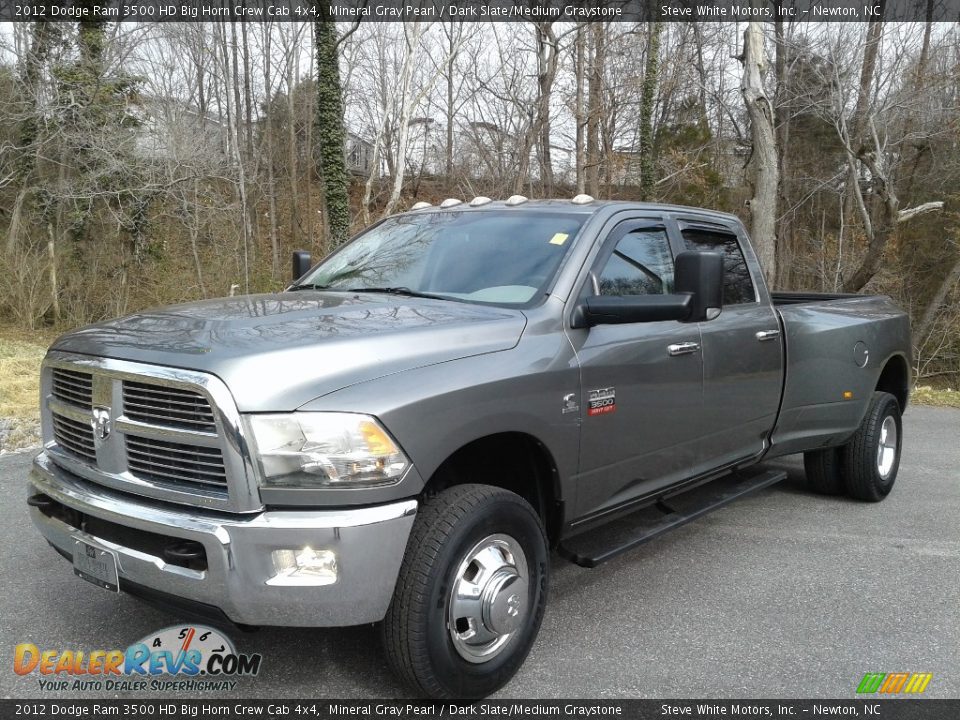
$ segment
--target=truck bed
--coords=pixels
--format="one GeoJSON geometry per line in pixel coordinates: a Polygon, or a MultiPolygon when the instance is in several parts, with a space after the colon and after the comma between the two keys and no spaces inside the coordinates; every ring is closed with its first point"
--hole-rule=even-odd
{"type": "MultiPolygon", "coordinates": [[[[909,318],[888,297],[846,294],[805,293],[773,293],[772,298],[781,322],[785,346],[785,382],[779,417],[772,438],[771,456],[842,444],[859,426],[873,392],[877,388],[881,373],[889,362],[902,363],[904,372],[909,366],[909,358],[903,356],[903,349],[910,347],[909,318]]],[[[901,401],[905,403],[906,387],[901,401]]]]}

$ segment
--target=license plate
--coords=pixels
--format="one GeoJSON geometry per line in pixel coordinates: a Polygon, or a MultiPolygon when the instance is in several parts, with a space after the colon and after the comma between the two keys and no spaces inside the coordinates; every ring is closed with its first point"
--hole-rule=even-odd
{"type": "Polygon", "coordinates": [[[119,592],[118,568],[116,555],[111,551],[103,549],[79,539],[75,539],[73,562],[75,575],[101,588],[115,592],[119,592]]]}

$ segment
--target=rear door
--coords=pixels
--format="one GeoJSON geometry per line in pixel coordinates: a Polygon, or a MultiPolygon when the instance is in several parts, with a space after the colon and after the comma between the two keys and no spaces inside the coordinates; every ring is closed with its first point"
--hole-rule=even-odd
{"type": "MultiPolygon", "coordinates": [[[[577,516],[595,515],[686,477],[698,458],[699,416],[701,411],[702,365],[698,324],[660,321],[568,330],[581,366],[582,407],[581,456],[577,516]]],[[[670,294],[674,291],[673,256],[668,230],[661,220],[634,220],[619,222],[608,235],[577,297],[577,302],[588,295],[670,294]]]]}
{"type": "Polygon", "coordinates": [[[703,438],[699,448],[702,468],[714,469],[763,452],[778,411],[783,381],[783,345],[779,323],[764,281],[750,269],[758,267],[753,251],[738,224],[717,224],[679,218],[677,229],[684,250],[719,252],[725,257],[724,306],[718,318],[700,323],[704,378],[702,420],[703,438]]]}

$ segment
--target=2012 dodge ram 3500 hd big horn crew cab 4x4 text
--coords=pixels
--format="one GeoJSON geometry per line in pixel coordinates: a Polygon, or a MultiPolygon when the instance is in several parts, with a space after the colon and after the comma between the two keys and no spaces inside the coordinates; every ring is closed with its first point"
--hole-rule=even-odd
{"type": "Polygon", "coordinates": [[[505,202],[453,201],[388,217],[310,269],[308,258],[295,254],[296,283],[281,293],[209,300],[148,311],[70,332],[53,343],[42,368],[43,448],[28,478],[32,519],[51,545],[96,583],[248,625],[335,626],[380,622],[389,663],[417,693],[478,698],[499,689],[519,668],[537,635],[546,604],[551,547],[580,565],[593,565],[747,492],[782,479],[784,472],[753,467],[760,460],[803,451],[813,488],[875,502],[887,496],[897,475],[910,363],[908,319],[885,297],[771,294],[741,223],[734,216],[678,206],[592,201],[529,201],[517,195],[505,202]],[[593,525],[651,514],[656,507],[664,513],[611,546],[597,548],[593,525]]]}

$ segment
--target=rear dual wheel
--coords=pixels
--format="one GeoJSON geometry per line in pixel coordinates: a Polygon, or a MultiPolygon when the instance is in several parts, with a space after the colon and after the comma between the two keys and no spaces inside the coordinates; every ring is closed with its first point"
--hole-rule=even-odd
{"type": "Polygon", "coordinates": [[[833,495],[843,492],[855,499],[872,502],[882,501],[891,491],[898,473],[902,444],[902,422],[899,403],[892,394],[877,391],[873,394],[865,416],[856,433],[844,446],[809,452],[803,457],[809,486],[816,492],[833,495]]]}
{"type": "Polygon", "coordinates": [[[537,636],[546,603],[548,572],[548,547],[542,524],[535,510],[518,495],[499,488],[474,484],[451,487],[425,503],[420,509],[408,542],[392,602],[382,625],[384,647],[390,666],[416,693],[441,698],[483,698],[503,686],[519,669],[537,636]]]}

